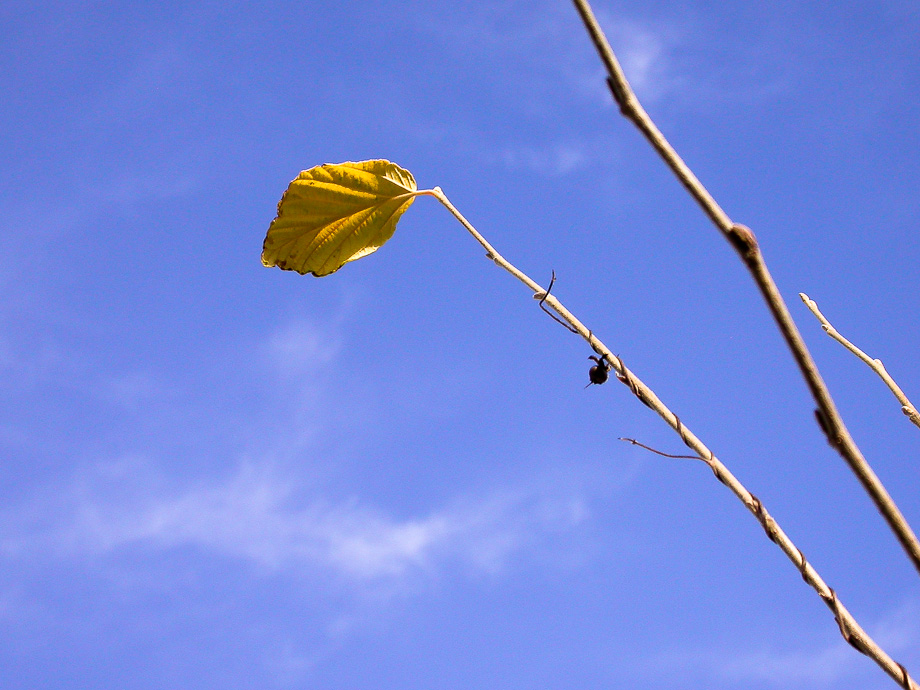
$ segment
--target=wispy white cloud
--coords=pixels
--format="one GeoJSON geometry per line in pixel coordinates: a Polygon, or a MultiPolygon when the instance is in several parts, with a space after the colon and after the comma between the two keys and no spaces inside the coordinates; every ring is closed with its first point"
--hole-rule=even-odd
{"type": "MultiPolygon", "coordinates": [[[[600,63],[586,31],[573,7],[544,2],[529,2],[525,20],[510,21],[507,11],[489,4],[466,7],[447,14],[441,10],[417,14],[412,18],[421,32],[435,35],[446,50],[461,51],[467,56],[479,53],[488,55],[492,64],[514,69],[533,80],[543,80],[547,83],[577,83],[579,90],[589,79],[593,89],[603,92],[606,102],[610,101],[600,63]]],[[[635,89],[652,93],[656,83],[664,82],[673,65],[671,54],[680,41],[681,31],[671,22],[652,26],[600,8],[595,8],[595,13],[635,89]]]]}
{"type": "Polygon", "coordinates": [[[656,655],[646,663],[650,673],[659,677],[664,673],[685,678],[694,677],[720,683],[729,682],[738,684],[755,683],[758,687],[766,685],[781,688],[802,686],[829,686],[853,673],[855,665],[862,661],[843,641],[819,649],[790,651],[770,649],[748,650],[726,649],[684,649],[656,655]]]}
{"type": "MultiPolygon", "coordinates": [[[[394,595],[407,596],[453,578],[498,577],[535,559],[569,565],[566,547],[588,516],[580,487],[546,481],[461,492],[408,510],[384,505],[370,493],[349,497],[347,469],[336,475],[338,490],[325,484],[332,461],[321,456],[341,449],[322,446],[334,423],[336,391],[327,392],[324,373],[340,359],[342,332],[335,317],[329,322],[292,319],[257,340],[215,354],[215,367],[261,383],[270,392],[261,399],[267,409],[253,418],[244,414],[233,434],[257,438],[248,460],[226,463],[234,469],[214,470],[214,461],[176,463],[174,447],[153,445],[111,461],[83,464],[71,477],[28,488],[29,496],[0,507],[0,569],[8,565],[11,573],[75,568],[104,576],[129,589],[152,586],[182,589],[182,579],[151,578],[150,574],[169,567],[176,555],[262,579],[280,578],[302,584],[312,597],[336,602],[331,622],[317,612],[318,638],[308,643],[278,644],[268,662],[284,678],[296,679],[309,672],[318,659],[335,649],[394,595]],[[336,598],[343,590],[349,593],[347,604],[336,598]],[[234,357],[247,365],[234,366],[234,357]]],[[[153,403],[167,407],[170,418],[181,418],[210,403],[185,392],[201,388],[196,380],[162,383],[163,371],[140,376],[112,370],[108,395],[145,409],[153,403]]],[[[122,427],[109,430],[130,442],[132,430],[122,427]]],[[[7,607],[18,610],[29,602],[12,601],[7,607]]],[[[239,458],[247,451],[221,448],[239,458]]]]}
{"type": "MultiPolygon", "coordinates": [[[[666,97],[671,97],[677,88],[686,83],[685,76],[680,73],[680,67],[674,57],[675,52],[682,44],[685,31],[671,23],[662,23],[652,27],[644,23],[598,9],[596,15],[619,61],[629,83],[643,102],[652,103],[666,97]]],[[[603,104],[613,106],[611,95],[606,85],[606,73],[591,49],[595,62],[588,71],[583,71],[579,81],[601,98],[603,104]]]]}
{"type": "Polygon", "coordinates": [[[265,350],[270,365],[280,373],[290,375],[301,375],[314,372],[331,362],[338,354],[340,350],[339,338],[334,328],[321,327],[304,321],[300,320],[279,326],[269,337],[265,345],[265,350]]]}
{"type": "Polygon", "coordinates": [[[163,395],[162,387],[152,374],[142,371],[126,371],[103,377],[96,389],[97,393],[105,399],[125,408],[136,409],[140,406],[163,395]]]}
{"type": "Polygon", "coordinates": [[[771,650],[761,650],[738,655],[729,655],[715,662],[712,669],[715,675],[734,681],[752,681],[783,687],[804,684],[831,684],[852,673],[853,665],[860,660],[846,644],[842,642],[828,647],[812,650],[778,652],[771,650]]]}
{"type": "Polygon", "coordinates": [[[101,206],[109,209],[113,207],[120,208],[148,202],[189,196],[201,189],[203,178],[198,173],[190,171],[185,167],[178,165],[167,167],[165,164],[161,170],[151,170],[149,165],[142,170],[112,171],[105,177],[87,184],[85,189],[81,190],[82,197],[81,202],[85,204],[85,214],[89,215],[101,206]]]}
{"type": "MultiPolygon", "coordinates": [[[[615,107],[606,83],[606,73],[573,7],[555,3],[531,2],[525,20],[510,21],[506,13],[490,4],[455,9],[453,15],[438,11],[417,13],[413,19],[421,32],[435,35],[445,51],[461,52],[465,61],[481,55],[490,65],[500,65],[504,75],[514,74],[513,87],[524,112],[554,117],[560,102],[572,99],[586,101],[608,109],[615,107]]],[[[683,108],[723,107],[725,102],[771,99],[787,87],[784,76],[777,72],[761,75],[752,83],[748,56],[739,53],[737,60],[727,63],[708,47],[718,40],[711,19],[683,8],[677,12],[628,15],[619,10],[597,6],[593,10],[634,90],[645,105],[666,104],[683,108]]],[[[761,56],[765,47],[754,51],[761,56]]]]}
{"type": "Polygon", "coordinates": [[[888,650],[916,649],[920,643],[920,601],[912,600],[906,602],[877,623],[870,632],[879,644],[888,650]]]}
{"type": "Polygon", "coordinates": [[[673,77],[668,74],[672,65],[668,50],[672,47],[663,33],[655,32],[633,22],[620,20],[611,24],[614,28],[613,33],[620,47],[621,64],[633,88],[639,93],[653,99],[663,95],[673,77]]]}
{"type": "MultiPolygon", "coordinates": [[[[508,21],[507,10],[487,5],[456,8],[453,13],[421,12],[412,19],[421,33],[435,36],[444,53],[459,53],[464,61],[482,60],[489,70],[500,69],[513,110],[507,117],[542,123],[569,116],[570,108],[559,104],[586,102],[604,109],[614,108],[603,67],[573,8],[541,2],[529,5],[525,20],[508,21]]],[[[453,117],[449,122],[424,116],[408,101],[394,120],[400,122],[412,136],[427,144],[448,142],[469,158],[549,177],[563,176],[591,166],[608,165],[612,141],[598,140],[600,135],[546,138],[545,128],[518,127],[502,136],[467,117],[453,117]],[[530,131],[538,132],[525,141],[520,138],[530,131]]],[[[631,83],[645,103],[669,94],[680,81],[673,56],[683,34],[672,26],[656,27],[600,11],[599,16],[623,64],[631,83]]]]}
{"type": "Polygon", "coordinates": [[[30,557],[38,553],[55,558],[90,558],[113,555],[128,547],[140,547],[154,553],[187,546],[213,556],[236,558],[264,571],[332,573],[354,582],[388,579],[395,582],[420,573],[436,574],[446,562],[484,574],[500,571],[516,551],[526,547],[536,536],[570,529],[587,517],[582,501],[572,497],[557,497],[516,492],[497,492],[483,497],[462,498],[418,516],[399,518],[357,500],[334,502],[315,494],[309,496],[268,468],[245,463],[230,477],[188,488],[166,490],[160,481],[141,480],[142,471],[136,461],[104,468],[47,497],[5,516],[0,548],[9,557],[30,557]]]}
{"type": "Polygon", "coordinates": [[[513,170],[523,169],[537,174],[549,176],[561,176],[572,172],[584,166],[588,161],[588,156],[583,147],[577,144],[552,144],[544,146],[530,146],[506,147],[501,153],[501,159],[504,165],[513,170]]]}
{"type": "MultiPolygon", "coordinates": [[[[651,666],[656,669],[666,668],[671,671],[741,684],[755,683],[759,686],[773,686],[779,688],[807,686],[814,687],[832,687],[847,679],[862,678],[864,673],[875,673],[868,661],[840,638],[827,645],[789,650],[772,648],[748,649],[686,649],[657,658],[651,666]]],[[[871,625],[865,625],[869,633],[887,652],[896,656],[915,648],[920,636],[920,619],[916,602],[908,600],[871,625]]],[[[833,619],[827,622],[833,627],[833,619]]]]}

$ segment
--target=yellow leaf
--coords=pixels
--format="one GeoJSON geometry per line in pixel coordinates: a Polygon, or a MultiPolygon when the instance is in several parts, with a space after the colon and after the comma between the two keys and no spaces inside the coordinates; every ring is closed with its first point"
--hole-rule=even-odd
{"type": "Polygon", "coordinates": [[[289,186],[279,202],[277,216],[269,228],[263,245],[262,264],[268,267],[273,266],[319,277],[333,273],[346,263],[374,252],[392,236],[399,218],[418,194],[416,183],[410,172],[386,160],[372,160],[318,166],[302,172],[289,186]]]}

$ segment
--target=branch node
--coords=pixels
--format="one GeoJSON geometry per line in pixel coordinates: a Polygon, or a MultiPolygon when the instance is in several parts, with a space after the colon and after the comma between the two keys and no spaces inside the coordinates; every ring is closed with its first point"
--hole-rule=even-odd
{"type": "Polygon", "coordinates": [[[796,550],[800,559],[800,563],[798,566],[801,575],[803,579],[807,584],[808,581],[807,574],[808,563],[806,558],[801,550],[796,546],[796,550]]]}
{"type": "Polygon", "coordinates": [[[718,462],[711,449],[706,448],[709,457],[704,457],[700,456],[703,461],[711,470],[718,481],[724,485],[727,485],[721,470],[721,463],[718,462]]]}
{"type": "Polygon", "coordinates": [[[751,500],[754,514],[762,526],[767,536],[772,543],[777,543],[777,529],[776,524],[772,517],[768,514],[759,498],[755,495],[751,493],[751,500]]]}
{"type": "Polygon", "coordinates": [[[904,666],[900,662],[895,662],[895,663],[901,672],[902,677],[900,683],[905,690],[914,690],[911,686],[911,679],[909,674],[904,666]]]}
{"type": "Polygon", "coordinates": [[[833,613],[840,632],[847,643],[859,652],[865,655],[869,655],[866,646],[858,636],[854,635],[848,618],[844,613],[838,598],[834,589],[828,586],[829,595],[820,594],[822,598],[833,613]]]}
{"type": "Polygon", "coordinates": [[[614,100],[619,107],[622,113],[626,114],[628,110],[627,102],[629,95],[627,91],[623,89],[620,83],[609,76],[606,81],[611,91],[614,100]]]}
{"type": "Polygon", "coordinates": [[[617,379],[622,383],[628,386],[634,395],[645,405],[653,409],[650,403],[646,400],[638,386],[632,378],[619,355],[613,355],[619,364],[619,368],[616,374],[617,379]]]}
{"type": "Polygon", "coordinates": [[[827,441],[832,447],[836,448],[835,438],[834,433],[825,413],[819,407],[814,410],[815,417],[821,430],[825,436],[827,441]]]}
{"type": "Polygon", "coordinates": [[[749,261],[755,258],[759,253],[759,246],[756,238],[752,230],[746,226],[738,223],[734,223],[726,234],[733,246],[745,261],[749,261]]]}
{"type": "MultiPolygon", "coordinates": [[[[606,355],[600,348],[598,344],[599,342],[593,334],[593,330],[589,329],[587,339],[592,348],[597,355],[601,357],[606,357],[606,355]]],[[[622,361],[620,360],[620,364],[622,367],[622,361]]],[[[617,357],[618,361],[620,359],[617,357]]]]}
{"type": "Polygon", "coordinates": [[[686,430],[681,421],[678,415],[674,414],[676,425],[676,430],[682,441],[687,447],[693,450],[692,446],[690,445],[690,441],[687,435],[686,430]]]}

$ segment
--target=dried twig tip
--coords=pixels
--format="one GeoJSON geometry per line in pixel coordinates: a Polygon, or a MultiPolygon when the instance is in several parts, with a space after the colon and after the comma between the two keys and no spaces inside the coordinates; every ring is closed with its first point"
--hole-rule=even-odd
{"type": "Polygon", "coordinates": [[[692,459],[697,460],[702,459],[697,455],[677,455],[665,453],[639,442],[634,439],[621,437],[619,440],[638,446],[644,449],[661,456],[676,459],[692,459]]]}
{"type": "Polygon", "coordinates": [[[548,309],[545,305],[545,301],[549,296],[555,282],[556,278],[554,270],[553,269],[550,282],[546,290],[534,294],[534,298],[539,300],[539,307],[555,321],[563,326],[572,333],[578,334],[577,330],[548,309]]]}

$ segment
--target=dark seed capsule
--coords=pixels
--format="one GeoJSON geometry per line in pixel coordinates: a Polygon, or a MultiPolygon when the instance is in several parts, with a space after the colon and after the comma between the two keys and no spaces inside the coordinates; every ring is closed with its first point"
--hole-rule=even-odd
{"type": "Polygon", "coordinates": [[[605,383],[608,379],[609,366],[604,358],[589,357],[597,363],[589,369],[589,377],[590,381],[589,385],[594,384],[599,385],[605,383]]]}

